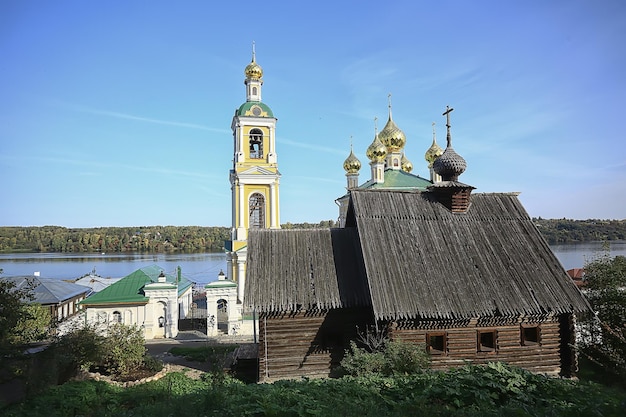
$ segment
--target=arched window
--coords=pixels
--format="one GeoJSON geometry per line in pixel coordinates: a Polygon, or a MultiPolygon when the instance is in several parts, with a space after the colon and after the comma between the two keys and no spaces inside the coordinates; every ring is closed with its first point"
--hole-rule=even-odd
{"type": "Polygon", "coordinates": [[[114,311],[113,314],[113,323],[122,323],[122,316],[121,312],[117,311],[114,311]]]}
{"type": "Polygon", "coordinates": [[[254,193],[250,196],[249,203],[249,228],[265,228],[265,200],[263,195],[259,193],[254,193]]]}
{"type": "Polygon", "coordinates": [[[250,151],[250,158],[255,159],[259,159],[263,158],[263,132],[259,129],[255,128],[250,131],[249,139],[250,151]]]}
{"type": "Polygon", "coordinates": [[[107,313],[102,311],[97,313],[97,321],[100,325],[101,324],[107,323],[107,313]]]}
{"type": "Polygon", "coordinates": [[[252,89],[252,93],[253,95],[257,95],[257,87],[253,87],[252,89]]]}

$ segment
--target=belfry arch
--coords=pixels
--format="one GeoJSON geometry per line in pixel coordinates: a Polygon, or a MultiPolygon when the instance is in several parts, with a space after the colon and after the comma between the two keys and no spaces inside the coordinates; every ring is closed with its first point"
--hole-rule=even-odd
{"type": "Polygon", "coordinates": [[[249,201],[249,228],[265,228],[265,197],[261,193],[255,192],[250,196],[249,201]]]}

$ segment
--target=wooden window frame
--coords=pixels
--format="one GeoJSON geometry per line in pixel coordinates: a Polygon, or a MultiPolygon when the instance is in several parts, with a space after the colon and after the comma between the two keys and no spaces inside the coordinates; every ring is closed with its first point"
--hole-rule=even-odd
{"type": "Polygon", "coordinates": [[[426,334],[426,343],[427,351],[430,355],[437,356],[443,356],[447,355],[448,339],[447,332],[430,332],[426,334]],[[431,338],[441,338],[441,345],[442,349],[433,348],[433,344],[431,342],[431,338]]]}
{"type": "Polygon", "coordinates": [[[520,324],[520,344],[523,346],[537,346],[541,345],[541,326],[538,324],[520,324]],[[529,338],[530,335],[534,336],[529,338]]]}
{"type": "Polygon", "coordinates": [[[496,329],[478,329],[477,332],[477,352],[486,353],[493,353],[497,352],[498,348],[498,343],[497,336],[498,338],[498,333],[496,329]],[[492,343],[493,347],[483,343],[483,335],[491,335],[492,343]]]}

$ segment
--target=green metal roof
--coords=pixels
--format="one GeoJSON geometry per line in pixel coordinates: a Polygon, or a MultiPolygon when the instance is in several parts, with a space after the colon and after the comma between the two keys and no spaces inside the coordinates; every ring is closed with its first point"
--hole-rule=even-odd
{"type": "Polygon", "coordinates": [[[205,285],[205,288],[222,288],[237,287],[237,283],[234,282],[230,280],[216,280],[218,281],[213,281],[205,285]]]}
{"type": "Polygon", "coordinates": [[[384,173],[384,183],[375,183],[374,181],[370,180],[359,186],[358,189],[377,189],[414,190],[416,189],[421,190],[426,190],[428,186],[432,186],[432,182],[417,175],[411,174],[401,170],[394,170],[390,168],[387,168],[384,173]]]}
{"type": "MultiPolygon", "coordinates": [[[[145,296],[143,289],[146,284],[154,283],[158,283],[158,277],[164,269],[156,265],[151,265],[137,270],[99,292],[94,294],[81,302],[80,305],[121,304],[140,304],[149,302],[149,298],[145,296]]],[[[193,285],[193,282],[181,275],[178,285],[178,295],[183,294],[187,289],[193,285]]],[[[172,285],[177,283],[177,275],[166,274],[166,283],[172,285]]]]}
{"type": "Polygon", "coordinates": [[[247,116],[256,117],[255,115],[249,114],[245,114],[250,111],[253,106],[259,106],[266,115],[261,115],[257,117],[261,117],[269,117],[273,118],[274,116],[272,110],[265,104],[259,101],[249,101],[244,103],[240,106],[236,112],[236,116],[247,116]]]}

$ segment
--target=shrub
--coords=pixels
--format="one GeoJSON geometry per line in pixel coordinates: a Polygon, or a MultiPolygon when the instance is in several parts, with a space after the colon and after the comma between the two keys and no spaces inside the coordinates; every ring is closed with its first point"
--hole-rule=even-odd
{"type": "Polygon", "coordinates": [[[106,349],[103,356],[103,365],[109,373],[125,377],[140,368],[144,362],[144,357],[146,353],[145,342],[141,329],[135,325],[130,326],[119,323],[117,323],[107,328],[106,343],[106,349]]]}
{"type": "Polygon", "coordinates": [[[164,366],[163,361],[160,360],[148,354],[145,354],[143,360],[143,366],[146,370],[154,372],[158,372],[162,370],[164,366]]]}
{"type": "Polygon", "coordinates": [[[383,352],[370,352],[363,348],[359,348],[355,341],[350,341],[350,349],[346,351],[345,355],[340,364],[339,374],[346,374],[354,376],[364,376],[374,374],[382,374],[385,369],[385,357],[383,352]]]}
{"type": "Polygon", "coordinates": [[[418,345],[406,342],[393,340],[388,342],[385,346],[384,350],[386,370],[385,375],[408,375],[422,372],[430,367],[430,356],[427,352],[424,344],[418,345]]]}
{"type": "Polygon", "coordinates": [[[402,341],[391,341],[387,340],[377,351],[372,352],[365,348],[359,348],[354,340],[350,342],[350,349],[346,350],[345,355],[338,370],[340,375],[365,376],[376,374],[387,376],[396,375],[408,375],[422,372],[430,366],[430,358],[423,345],[418,345],[402,341]]]}
{"type": "Polygon", "coordinates": [[[93,366],[101,364],[104,353],[104,348],[106,340],[103,336],[99,334],[95,327],[87,325],[84,327],[78,328],[74,328],[58,338],[54,345],[59,362],[63,368],[71,368],[74,372],[80,369],[87,370],[93,366]]]}

